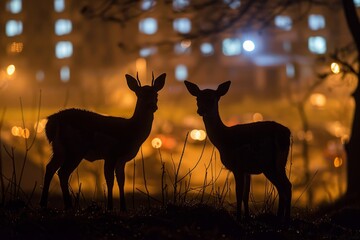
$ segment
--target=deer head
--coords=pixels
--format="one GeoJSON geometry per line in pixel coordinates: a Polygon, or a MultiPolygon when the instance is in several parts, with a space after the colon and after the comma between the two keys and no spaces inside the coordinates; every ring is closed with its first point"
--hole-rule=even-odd
{"type": "Polygon", "coordinates": [[[148,110],[152,112],[154,112],[158,109],[157,104],[158,99],[157,96],[158,96],[157,92],[162,89],[165,83],[166,74],[164,73],[154,79],[154,75],[152,73],[152,82],[151,86],[141,86],[140,79],[139,81],[138,74],[136,78],[136,79],[130,75],[127,74],[125,75],[127,82],[128,87],[135,93],[138,99],[138,105],[144,110],[148,110]]]}
{"type": "Polygon", "coordinates": [[[190,94],[196,97],[198,109],[197,112],[200,116],[206,116],[218,111],[218,102],[222,96],[226,94],[228,92],[231,82],[232,81],[223,82],[225,83],[220,84],[216,90],[206,89],[202,90],[201,91],[197,85],[188,81],[184,81],[185,84],[190,94]]]}

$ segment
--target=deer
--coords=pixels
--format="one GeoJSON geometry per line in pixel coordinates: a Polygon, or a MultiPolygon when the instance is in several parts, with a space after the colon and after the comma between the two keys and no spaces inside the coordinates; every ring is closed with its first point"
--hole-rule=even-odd
{"type": "Polygon", "coordinates": [[[63,110],[49,116],[45,128],[45,132],[48,140],[52,147],[52,155],[49,162],[46,167],[44,181],[40,203],[41,208],[47,208],[49,187],[54,174],[58,173],[65,209],[72,209],[73,207],[71,198],[68,187],[68,183],[70,175],[78,166],[83,159],[92,162],[96,160],[104,160],[104,172],[107,188],[107,210],[113,210],[113,188],[115,175],[118,183],[120,196],[120,211],[126,211],[125,195],[124,191],[125,175],[125,167],[126,163],[135,157],[144,141],[147,139],[151,131],[154,118],[154,114],[157,110],[158,92],[164,87],[166,75],[164,72],[154,80],[154,76],[152,73],[152,82],[151,86],[142,86],[137,74],[136,79],[130,75],[126,74],[125,76],[129,89],[135,93],[137,97],[136,105],[132,117],[126,118],[111,116],[107,116],[86,110],[71,108],[63,110]]]}
{"type": "Polygon", "coordinates": [[[239,221],[242,216],[241,212],[242,202],[243,202],[245,213],[245,219],[249,219],[249,198],[251,175],[263,173],[268,180],[274,185],[278,192],[279,198],[277,217],[284,221],[288,221],[290,217],[290,213],[292,192],[292,185],[286,175],[286,165],[289,152],[291,137],[291,133],[288,128],[274,121],[262,121],[243,124],[239,124],[232,126],[226,126],[220,117],[218,104],[221,97],[227,93],[231,85],[231,81],[227,81],[219,85],[216,90],[208,89],[201,90],[196,84],[188,81],[184,81],[186,87],[189,93],[196,97],[197,105],[197,112],[203,119],[208,138],[214,146],[218,149],[221,161],[224,166],[233,173],[235,181],[236,203],[236,217],[239,221]]]}

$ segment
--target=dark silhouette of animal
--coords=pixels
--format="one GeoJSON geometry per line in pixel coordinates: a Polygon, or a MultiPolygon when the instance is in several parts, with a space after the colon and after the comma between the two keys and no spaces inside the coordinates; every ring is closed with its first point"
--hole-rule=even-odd
{"type": "Polygon", "coordinates": [[[157,109],[158,91],[162,89],[165,83],[166,74],[164,73],[155,79],[152,75],[152,86],[142,86],[137,75],[137,79],[127,74],[125,75],[128,87],[136,94],[137,100],[134,112],[132,117],[128,119],[111,116],[104,116],[90,111],[75,109],[69,109],[63,110],[48,117],[48,121],[45,128],[47,138],[52,145],[53,153],[49,163],[47,164],[40,206],[47,207],[49,186],[54,174],[58,169],[58,174],[63,195],[64,204],[66,209],[72,208],[72,201],[68,187],[68,181],[69,177],[83,159],[90,161],[101,159],[105,160],[104,167],[104,171],[107,187],[107,207],[110,211],[113,207],[113,198],[114,170],[119,187],[120,197],[120,209],[125,212],[126,208],[124,190],[125,177],[124,170],[126,162],[134,158],[143,142],[146,140],[150,133],[154,117],[154,113],[157,109]]]}
{"type": "Polygon", "coordinates": [[[250,174],[258,174],[263,173],[277,189],[279,196],[279,203],[277,215],[284,221],[290,218],[290,213],[292,190],[292,185],[286,175],[285,168],[289,151],[291,134],[288,128],[278,123],[270,121],[257,122],[245,124],[240,124],[229,127],[224,125],[219,114],[218,103],[221,97],[226,94],[232,82],[228,81],[220,84],[216,90],[206,89],[202,90],[195,84],[188,81],[184,81],[186,86],[191,95],[195,96],[197,100],[197,113],[203,117],[203,121],[209,138],[220,153],[221,161],[226,168],[233,172],[236,184],[237,212],[237,218],[240,219],[242,202],[244,203],[245,217],[249,217],[249,209],[248,205],[250,186],[250,174]]]}

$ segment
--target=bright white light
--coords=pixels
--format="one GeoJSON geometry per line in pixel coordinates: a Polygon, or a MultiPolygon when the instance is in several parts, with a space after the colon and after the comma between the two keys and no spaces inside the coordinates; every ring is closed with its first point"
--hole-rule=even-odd
{"type": "Polygon", "coordinates": [[[7,3],[6,8],[9,12],[10,12],[14,14],[20,13],[22,9],[22,0],[11,0],[7,3]]]}
{"type": "Polygon", "coordinates": [[[227,38],[223,40],[222,45],[222,50],[224,55],[229,56],[239,55],[241,52],[241,44],[240,39],[236,38],[227,38]]]}
{"type": "Polygon", "coordinates": [[[61,41],[56,44],[55,53],[56,53],[56,57],[60,59],[70,57],[72,55],[73,51],[73,46],[71,42],[69,41],[61,41]]]}
{"type": "Polygon", "coordinates": [[[315,14],[310,14],[308,18],[308,24],[310,29],[313,30],[317,30],[325,28],[325,19],[323,15],[315,14]]]}
{"type": "Polygon", "coordinates": [[[19,35],[22,33],[23,27],[22,22],[17,20],[9,20],[6,24],[5,31],[7,36],[10,37],[14,36],[19,35]]]}
{"type": "Polygon", "coordinates": [[[54,9],[56,12],[60,12],[64,11],[65,7],[65,1],[63,0],[54,0],[54,9]]]}
{"type": "Polygon", "coordinates": [[[244,50],[250,52],[251,52],[255,49],[255,45],[254,42],[250,40],[246,40],[245,42],[244,40],[243,46],[244,50]]]}
{"type": "Polygon", "coordinates": [[[174,20],[173,25],[174,30],[175,30],[180,33],[185,34],[190,32],[191,30],[191,23],[190,19],[186,18],[179,18],[174,20]]]}
{"type": "Polygon", "coordinates": [[[157,31],[158,27],[156,19],[152,18],[145,18],[139,22],[139,30],[143,33],[150,35],[155,34],[157,31]]]}
{"type": "Polygon", "coordinates": [[[288,16],[283,15],[279,15],[275,17],[274,22],[275,20],[275,25],[279,28],[287,31],[290,30],[291,30],[292,26],[292,19],[288,16]]]}
{"type": "Polygon", "coordinates": [[[326,41],[324,37],[320,36],[316,36],[312,37],[309,37],[308,42],[308,46],[309,50],[313,53],[319,54],[323,54],[325,53],[327,48],[326,47],[326,41]]]}
{"type": "Polygon", "coordinates": [[[60,19],[55,22],[55,31],[56,35],[62,35],[69,34],[72,30],[72,24],[71,20],[64,19],[60,19]]]}
{"type": "Polygon", "coordinates": [[[188,71],[186,66],[181,64],[179,65],[177,65],[175,69],[175,78],[179,81],[183,81],[187,79],[188,75],[188,71]]]}

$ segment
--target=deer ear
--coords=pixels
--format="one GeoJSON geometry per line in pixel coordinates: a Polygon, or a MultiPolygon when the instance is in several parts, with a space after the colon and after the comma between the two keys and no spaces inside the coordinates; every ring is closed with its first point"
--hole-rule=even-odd
{"type": "Polygon", "coordinates": [[[162,74],[155,79],[154,82],[153,86],[156,91],[160,91],[164,86],[166,77],[166,73],[164,73],[162,74]]]}
{"type": "Polygon", "coordinates": [[[216,91],[219,97],[223,96],[224,95],[228,92],[231,82],[232,81],[229,81],[225,82],[219,85],[216,91]]]}
{"type": "Polygon", "coordinates": [[[126,74],[125,76],[126,78],[128,87],[134,92],[137,92],[140,87],[138,84],[138,82],[135,78],[130,75],[126,74]]]}
{"type": "Polygon", "coordinates": [[[200,91],[199,87],[195,84],[185,80],[184,83],[186,87],[190,94],[194,96],[198,96],[200,92],[200,91]]]}

